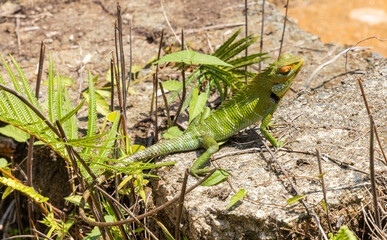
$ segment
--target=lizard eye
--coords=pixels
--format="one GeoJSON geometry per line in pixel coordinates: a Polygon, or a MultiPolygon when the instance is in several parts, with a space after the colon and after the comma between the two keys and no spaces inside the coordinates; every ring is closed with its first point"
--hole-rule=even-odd
{"type": "Polygon", "coordinates": [[[284,66],[279,69],[279,73],[283,74],[287,74],[292,68],[292,67],[288,65],[289,66],[284,66]]]}

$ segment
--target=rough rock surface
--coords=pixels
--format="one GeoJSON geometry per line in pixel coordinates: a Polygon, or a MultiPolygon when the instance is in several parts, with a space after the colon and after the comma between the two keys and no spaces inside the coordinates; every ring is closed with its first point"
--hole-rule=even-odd
{"type": "MultiPolygon", "coordinates": [[[[347,212],[351,209],[358,211],[361,202],[365,205],[369,200],[369,177],[368,173],[369,159],[369,120],[359,91],[359,87],[354,76],[350,76],[335,87],[322,87],[303,93],[283,104],[276,112],[277,124],[285,126],[274,129],[275,136],[288,137],[287,141],[296,141],[287,145],[293,149],[289,151],[277,151],[276,157],[295,179],[298,188],[302,195],[307,194],[306,203],[318,214],[321,221],[326,225],[326,217],[319,203],[323,197],[321,185],[316,181],[302,177],[315,178],[319,175],[317,158],[309,153],[318,148],[323,156],[322,166],[327,190],[327,197],[333,223],[339,225],[344,224],[356,226],[352,218],[355,212],[347,212]]],[[[289,228],[310,236],[317,234],[313,220],[306,216],[306,211],[301,204],[293,204],[286,208],[270,204],[286,205],[286,201],[295,195],[282,173],[262,146],[258,127],[253,127],[248,130],[240,133],[223,146],[215,158],[221,167],[229,170],[232,175],[230,179],[234,190],[245,189],[249,198],[259,202],[245,201],[230,211],[225,210],[234,194],[226,181],[214,187],[199,187],[187,195],[184,207],[182,231],[192,239],[256,239],[255,236],[261,239],[282,238],[289,228]],[[248,149],[252,152],[245,154],[236,153],[248,149]],[[221,157],[227,153],[231,156],[221,157]]],[[[381,131],[386,130],[387,110],[387,86],[386,75],[387,61],[379,60],[362,78],[377,125],[381,131]]],[[[184,170],[204,151],[176,154],[162,160],[162,162],[177,161],[174,166],[160,169],[157,173],[160,177],[157,190],[158,202],[163,202],[180,192],[184,170]]],[[[376,168],[381,177],[386,170],[385,166],[378,161],[376,168]]],[[[177,210],[171,207],[166,215],[171,217],[172,223],[177,210]]],[[[189,186],[198,180],[190,176],[189,186]]],[[[384,145],[386,140],[382,138],[384,145]]]]}
{"type": "MultiPolygon", "coordinates": [[[[331,220],[335,228],[345,224],[356,230],[359,225],[356,216],[360,208],[360,203],[367,204],[370,200],[368,191],[370,182],[368,173],[369,135],[369,121],[356,78],[361,76],[377,126],[382,131],[386,131],[387,109],[387,64],[386,60],[363,53],[349,53],[349,69],[357,72],[345,77],[344,57],[320,71],[314,79],[309,90],[300,91],[308,78],[316,67],[344,49],[338,49],[335,45],[319,44],[317,38],[298,29],[291,21],[288,26],[285,51],[305,57],[305,66],[293,88],[297,93],[289,93],[275,114],[275,122],[277,126],[273,131],[275,136],[289,140],[290,151],[278,150],[275,156],[293,178],[301,194],[307,194],[306,202],[326,228],[326,216],[320,203],[323,198],[322,188],[320,183],[310,178],[318,178],[319,173],[317,159],[313,154],[317,147],[323,156],[322,166],[326,185],[331,220]]],[[[283,239],[287,237],[300,238],[315,238],[319,233],[315,223],[300,203],[285,207],[286,201],[296,195],[283,175],[263,146],[257,125],[235,136],[214,156],[221,167],[230,171],[232,175],[230,179],[234,190],[245,189],[248,193],[248,198],[258,202],[245,200],[230,210],[225,210],[234,194],[229,184],[225,182],[213,187],[199,187],[186,196],[180,230],[191,239],[283,239]],[[250,153],[240,154],[236,153],[247,149],[251,149],[250,153]],[[221,157],[225,154],[230,156],[221,157]]],[[[176,154],[161,160],[161,162],[177,161],[174,166],[161,168],[156,172],[160,177],[159,182],[155,183],[156,203],[158,205],[177,195],[181,189],[184,172],[204,150],[193,152],[176,154]]],[[[282,26],[282,16],[273,9],[269,27],[273,36],[265,37],[268,42],[277,40],[282,26]]],[[[164,216],[173,224],[176,219],[176,207],[165,210],[164,216]]],[[[381,176],[387,169],[378,160],[376,168],[381,176]]],[[[261,18],[252,16],[250,20],[251,26],[258,26],[261,18]]],[[[188,186],[193,185],[197,180],[190,176],[188,186]]],[[[386,143],[385,137],[381,140],[386,143]]]]}

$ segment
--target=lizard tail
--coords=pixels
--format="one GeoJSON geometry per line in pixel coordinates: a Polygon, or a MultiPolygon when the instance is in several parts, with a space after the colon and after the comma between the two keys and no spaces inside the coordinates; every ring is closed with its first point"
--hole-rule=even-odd
{"type": "Polygon", "coordinates": [[[171,139],[160,142],[149,147],[139,151],[123,159],[124,161],[128,162],[139,161],[143,161],[155,157],[168,154],[177,152],[190,151],[199,148],[199,142],[196,138],[191,136],[188,134],[184,134],[184,135],[171,139]]]}

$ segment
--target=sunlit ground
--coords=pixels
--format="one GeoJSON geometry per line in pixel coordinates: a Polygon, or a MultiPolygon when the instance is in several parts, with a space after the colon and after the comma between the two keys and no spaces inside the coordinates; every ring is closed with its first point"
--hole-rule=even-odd
{"type": "MultiPolygon", "coordinates": [[[[331,42],[338,43],[342,45],[352,45],[365,38],[375,36],[382,38],[387,39],[387,0],[290,0],[290,7],[288,14],[292,19],[296,19],[300,27],[304,30],[310,32],[319,36],[322,42],[331,42]]],[[[372,51],[377,52],[387,57],[387,42],[382,42],[375,40],[369,40],[359,46],[369,46],[373,47],[372,51]]],[[[270,0],[274,3],[279,6],[285,11],[283,7],[287,0],[270,0]]]]}

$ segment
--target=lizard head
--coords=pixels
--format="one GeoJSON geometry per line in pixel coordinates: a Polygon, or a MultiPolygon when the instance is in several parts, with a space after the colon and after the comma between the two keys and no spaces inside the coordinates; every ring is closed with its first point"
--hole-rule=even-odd
{"type": "Polygon", "coordinates": [[[290,88],[296,75],[297,75],[301,68],[304,62],[304,59],[298,56],[295,56],[287,54],[285,55],[281,55],[276,62],[271,65],[272,69],[271,73],[270,73],[272,81],[272,91],[277,97],[282,98],[285,94],[290,88]]]}

